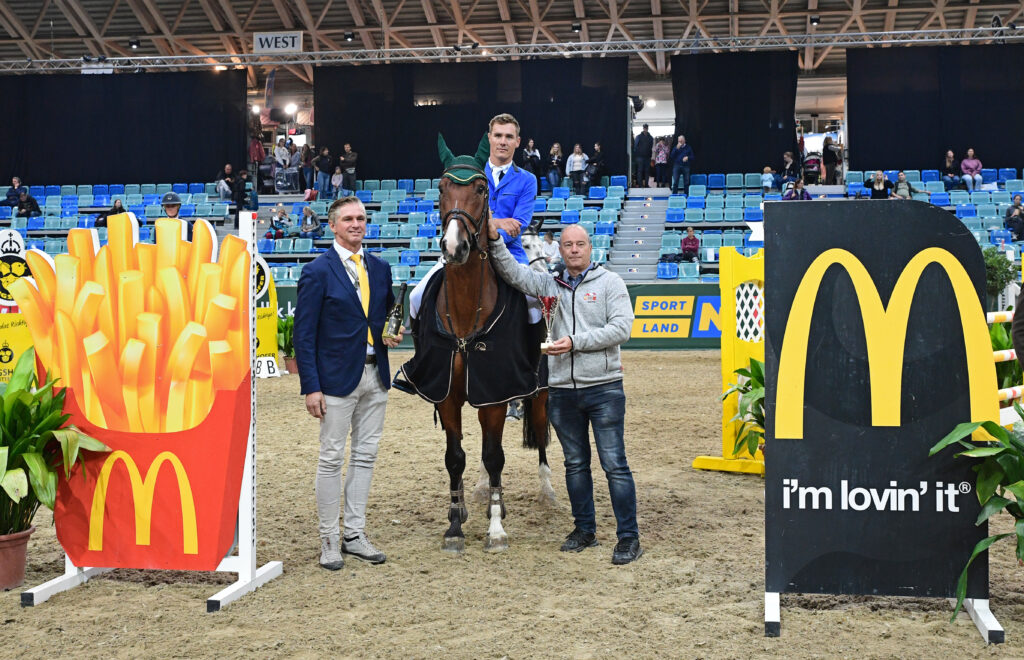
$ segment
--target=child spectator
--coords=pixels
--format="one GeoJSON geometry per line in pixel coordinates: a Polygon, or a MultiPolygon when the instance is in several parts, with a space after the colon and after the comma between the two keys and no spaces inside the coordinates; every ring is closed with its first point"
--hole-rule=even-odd
{"type": "Polygon", "coordinates": [[[765,166],[761,178],[761,185],[764,193],[769,193],[774,186],[775,178],[772,168],[769,166],[765,166]]]}
{"type": "Polygon", "coordinates": [[[334,192],[341,190],[344,182],[344,176],[341,165],[337,165],[331,178],[331,187],[334,192]]]}

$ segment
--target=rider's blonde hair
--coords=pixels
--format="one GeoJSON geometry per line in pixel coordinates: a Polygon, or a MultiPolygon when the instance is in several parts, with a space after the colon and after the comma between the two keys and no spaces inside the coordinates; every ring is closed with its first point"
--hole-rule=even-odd
{"type": "Polygon", "coordinates": [[[516,118],[510,114],[506,113],[498,114],[489,121],[488,133],[491,133],[495,124],[511,124],[515,126],[516,130],[516,136],[518,137],[520,133],[520,125],[516,118]]]}

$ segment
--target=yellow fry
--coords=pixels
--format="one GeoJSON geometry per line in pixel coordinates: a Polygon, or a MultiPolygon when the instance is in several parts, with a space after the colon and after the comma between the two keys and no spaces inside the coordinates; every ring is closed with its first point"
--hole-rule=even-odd
{"type": "Polygon", "coordinates": [[[97,389],[94,381],[87,365],[83,362],[81,373],[82,387],[82,393],[80,397],[76,397],[87,419],[91,422],[103,428],[110,428],[107,424],[100,401],[97,389]]]}
{"type": "Polygon", "coordinates": [[[233,390],[240,381],[235,379],[235,367],[231,344],[226,340],[209,341],[209,352],[213,382],[215,390],[233,390]]]}
{"type": "Polygon", "coordinates": [[[7,287],[9,291],[18,305],[26,320],[36,352],[48,370],[53,370],[56,366],[53,353],[53,320],[51,308],[44,301],[41,292],[27,280],[23,278],[19,278],[7,287]]]}
{"type": "MultiPolygon", "coordinates": [[[[196,426],[205,419],[212,406],[214,396],[213,381],[211,375],[199,375],[194,371],[192,377],[189,381],[186,390],[186,403],[185,412],[187,416],[185,428],[191,428],[196,426]]],[[[197,358],[197,362],[202,359],[209,361],[209,351],[200,350],[197,358]]]]}
{"type": "Polygon", "coordinates": [[[95,230],[91,229],[75,228],[68,231],[67,239],[68,253],[79,259],[81,266],[81,272],[84,280],[92,279],[94,274],[96,254],[98,249],[98,236],[95,230]]]}
{"type": "Polygon", "coordinates": [[[233,235],[228,235],[222,241],[218,258],[218,262],[222,268],[220,292],[235,296],[233,287],[228,283],[233,275],[232,266],[240,254],[248,252],[248,245],[245,240],[233,235]]]}
{"type": "Polygon", "coordinates": [[[25,254],[25,260],[36,283],[43,302],[51,315],[56,293],[56,280],[53,264],[48,256],[36,250],[27,250],[25,254]]]}
{"type": "Polygon", "coordinates": [[[116,214],[108,217],[108,242],[107,246],[111,255],[111,263],[114,273],[120,273],[130,270],[137,270],[135,259],[134,245],[137,239],[138,232],[136,222],[128,213],[116,214]]]}
{"type": "MultiPolygon", "coordinates": [[[[191,300],[195,303],[199,288],[199,280],[202,267],[212,262],[216,244],[216,237],[210,224],[206,220],[197,219],[193,225],[193,238],[188,254],[188,262],[185,272],[191,300]]],[[[206,307],[195,307],[200,310],[206,307]]]]}
{"type": "Polygon", "coordinates": [[[191,249],[191,243],[182,238],[179,247],[177,255],[177,268],[183,275],[183,277],[187,277],[188,270],[189,256],[191,249]]]}
{"type": "MultiPolygon", "coordinates": [[[[61,385],[76,393],[82,391],[81,376],[83,365],[80,344],[74,323],[68,315],[58,310],[56,314],[55,325],[56,348],[61,378],[61,385]]],[[[83,399],[79,399],[79,404],[84,403],[83,399]]]]}
{"type": "Polygon", "coordinates": [[[219,264],[206,263],[201,265],[194,279],[189,281],[192,297],[193,303],[192,319],[199,320],[203,318],[208,307],[209,301],[219,294],[219,287],[222,268],[219,264]]]}
{"type": "Polygon", "coordinates": [[[166,308],[166,318],[168,322],[167,337],[172,341],[179,335],[190,320],[190,308],[186,288],[181,274],[176,268],[168,267],[157,271],[157,287],[162,295],[166,308]]]}
{"type": "Polygon", "coordinates": [[[137,243],[135,246],[136,260],[138,264],[138,269],[144,274],[144,288],[147,292],[154,286],[156,271],[157,245],[148,243],[137,243]]]}
{"type": "Polygon", "coordinates": [[[70,316],[73,312],[75,300],[82,282],[79,259],[70,255],[63,254],[55,256],[57,290],[56,288],[55,311],[61,311],[70,316]]]}
{"type": "Polygon", "coordinates": [[[247,251],[238,256],[232,264],[229,285],[230,289],[227,293],[235,297],[238,304],[230,326],[231,330],[245,329],[247,334],[250,323],[248,302],[251,298],[250,291],[250,257],[247,251]]]}
{"type": "Polygon", "coordinates": [[[71,316],[77,332],[77,337],[84,337],[96,331],[97,319],[101,302],[105,295],[105,291],[101,285],[93,281],[86,281],[82,286],[75,300],[71,316]]]}
{"type": "Polygon", "coordinates": [[[218,294],[208,302],[203,321],[211,340],[218,340],[225,339],[237,303],[233,297],[223,294],[218,294]]]}
{"type": "Polygon", "coordinates": [[[164,418],[164,432],[180,431],[188,427],[189,421],[186,412],[188,380],[198,353],[203,348],[207,338],[205,328],[197,323],[189,322],[177,338],[170,352],[163,374],[163,386],[167,388],[166,411],[164,418]]]}
{"type": "Polygon", "coordinates": [[[144,428],[139,404],[140,394],[140,385],[139,378],[146,346],[143,342],[134,338],[127,340],[120,356],[120,364],[123,387],[123,396],[129,430],[133,432],[143,432],[144,428]]]}
{"type": "Polygon", "coordinates": [[[117,279],[113,274],[110,264],[110,254],[106,245],[97,252],[95,263],[95,271],[93,279],[103,287],[105,294],[100,303],[97,323],[99,330],[107,337],[116,340],[117,336],[117,323],[116,319],[117,301],[117,279]]]}
{"type": "Polygon", "coordinates": [[[127,427],[125,416],[124,403],[121,396],[122,388],[121,377],[117,368],[113,342],[101,332],[91,334],[83,340],[85,356],[95,385],[102,388],[98,393],[107,429],[123,429],[127,427]]]}
{"type": "Polygon", "coordinates": [[[138,316],[137,330],[138,338],[146,345],[139,373],[139,406],[141,421],[144,431],[150,433],[157,433],[161,431],[161,421],[163,412],[158,403],[156,384],[158,365],[162,364],[164,347],[162,336],[162,316],[151,313],[143,313],[138,316]]]}
{"type": "Polygon", "coordinates": [[[144,277],[142,272],[136,270],[122,271],[119,275],[118,304],[118,345],[124,347],[129,338],[137,336],[136,329],[138,315],[145,311],[144,292],[144,277]]]}
{"type": "Polygon", "coordinates": [[[228,330],[228,341],[232,348],[233,370],[233,377],[236,384],[240,381],[249,370],[251,366],[251,349],[248,337],[248,328],[243,329],[233,330],[228,330]]]}
{"type": "Polygon", "coordinates": [[[183,222],[179,220],[163,218],[155,221],[156,235],[157,257],[156,267],[157,271],[167,267],[178,268],[179,254],[181,247],[184,228],[183,222]]]}

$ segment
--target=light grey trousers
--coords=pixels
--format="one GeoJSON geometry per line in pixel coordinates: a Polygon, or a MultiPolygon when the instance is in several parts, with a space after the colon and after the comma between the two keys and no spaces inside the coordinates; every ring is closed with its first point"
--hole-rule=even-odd
{"type": "Polygon", "coordinates": [[[345,397],[324,396],[326,412],[321,421],[319,458],[316,479],[316,495],[319,520],[319,535],[324,536],[340,534],[339,522],[341,491],[341,476],[346,440],[351,430],[350,460],[345,482],[344,530],[347,536],[362,532],[365,527],[365,514],[375,461],[384,421],[387,398],[387,392],[381,384],[376,365],[369,364],[364,367],[361,379],[355,390],[345,397]]]}

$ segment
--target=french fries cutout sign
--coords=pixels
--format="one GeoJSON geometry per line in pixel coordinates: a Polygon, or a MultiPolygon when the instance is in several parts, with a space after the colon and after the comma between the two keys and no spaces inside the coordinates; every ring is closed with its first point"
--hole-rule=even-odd
{"type": "Polygon", "coordinates": [[[87,566],[214,570],[232,545],[251,417],[250,258],[248,243],[232,235],[219,244],[211,223],[197,218],[189,242],[185,223],[177,219],[156,219],[156,244],[139,243],[137,218],[129,213],[108,217],[108,243],[101,247],[95,229],[71,229],[67,237],[68,253],[52,257],[32,249],[24,256],[33,277],[13,281],[10,291],[24,313],[41,365],[69,390],[65,405],[73,424],[107,444],[113,452],[86,457],[83,475],[60,476],[54,516],[59,540],[75,566],[87,566]]]}

